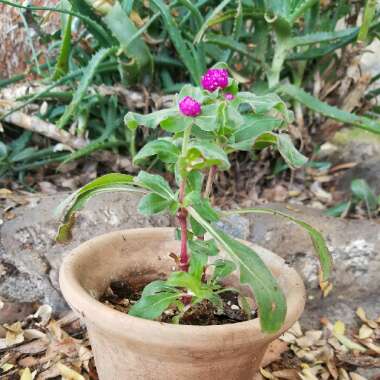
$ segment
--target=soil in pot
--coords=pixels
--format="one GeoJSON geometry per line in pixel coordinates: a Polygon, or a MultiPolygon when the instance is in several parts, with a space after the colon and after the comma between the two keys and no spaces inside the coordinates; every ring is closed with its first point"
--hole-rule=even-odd
{"type": "MultiPolygon", "coordinates": [[[[223,304],[223,308],[217,308],[210,302],[206,300],[190,307],[179,320],[179,324],[190,325],[219,325],[235,323],[246,321],[257,317],[257,308],[254,306],[248,316],[249,311],[245,311],[238,293],[231,291],[227,291],[220,294],[223,304]]],[[[138,301],[141,296],[142,291],[145,285],[136,287],[131,285],[127,280],[112,282],[99,301],[112,308],[127,314],[131,306],[138,301]]],[[[176,307],[172,307],[163,313],[157,320],[161,322],[172,323],[172,319],[180,312],[176,307]]]]}

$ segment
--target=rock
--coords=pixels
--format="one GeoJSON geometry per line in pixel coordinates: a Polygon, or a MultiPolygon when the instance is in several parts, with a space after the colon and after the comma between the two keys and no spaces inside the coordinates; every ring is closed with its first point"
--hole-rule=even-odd
{"type": "Polygon", "coordinates": [[[134,195],[127,196],[119,193],[101,195],[90,200],[88,204],[78,215],[77,222],[73,230],[73,241],[68,245],[56,244],[54,240],[59,220],[52,214],[54,210],[67,194],[62,194],[43,196],[35,196],[30,199],[29,205],[17,208],[15,212],[15,218],[4,223],[1,229],[0,260],[0,296],[10,301],[40,302],[49,304],[58,312],[68,308],[60,293],[58,282],[58,272],[60,264],[64,255],[77,245],[97,235],[119,229],[152,226],[168,226],[171,220],[166,216],[160,216],[145,218],[136,212],[137,204],[139,197],[134,195]]]}
{"type": "MultiPolygon", "coordinates": [[[[374,221],[344,220],[322,216],[319,211],[302,207],[292,208],[273,203],[270,207],[279,208],[311,224],[323,233],[333,254],[335,265],[333,277],[334,287],[330,295],[323,300],[318,285],[318,265],[309,236],[305,232],[292,222],[269,215],[231,216],[218,224],[221,228],[239,238],[250,240],[271,250],[283,257],[300,272],[304,279],[308,290],[308,297],[307,307],[303,317],[303,324],[308,328],[319,327],[319,318],[325,316],[332,320],[341,319],[347,323],[352,323],[356,307],[362,306],[370,316],[377,317],[380,313],[380,301],[378,295],[378,274],[380,270],[380,225],[374,221]]],[[[50,304],[58,312],[68,307],[60,295],[58,283],[58,270],[64,254],[82,242],[95,236],[112,230],[150,226],[170,226],[170,218],[166,216],[146,218],[135,213],[138,199],[134,194],[104,194],[91,200],[86,208],[80,212],[74,231],[74,240],[69,246],[56,245],[53,240],[56,232],[57,222],[53,215],[53,210],[65,195],[61,194],[41,197],[37,195],[29,206],[22,206],[15,210],[16,217],[9,221],[5,221],[1,229],[2,241],[0,256],[0,296],[12,301],[27,302],[39,301],[50,304]]]]}
{"type": "Polygon", "coordinates": [[[344,172],[338,180],[337,188],[349,194],[351,181],[360,178],[365,179],[378,195],[380,192],[380,136],[357,128],[345,128],[337,132],[331,142],[327,144],[330,148],[327,152],[328,159],[335,163],[350,162],[357,162],[356,166],[344,172]],[[336,149],[331,149],[332,145],[336,149]]]}

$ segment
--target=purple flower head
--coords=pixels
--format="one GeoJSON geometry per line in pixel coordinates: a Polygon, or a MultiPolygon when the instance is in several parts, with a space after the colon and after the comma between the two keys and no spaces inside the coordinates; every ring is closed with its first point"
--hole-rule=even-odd
{"type": "Polygon", "coordinates": [[[235,97],[232,93],[225,93],[224,96],[225,99],[229,101],[233,100],[235,97]]]}
{"type": "Polygon", "coordinates": [[[185,96],[179,103],[179,107],[180,111],[183,115],[193,117],[198,116],[201,112],[201,104],[198,102],[193,98],[189,96],[185,96]]]}
{"type": "Polygon", "coordinates": [[[220,88],[222,89],[227,87],[228,85],[228,71],[225,69],[210,69],[202,76],[201,80],[201,84],[204,89],[213,92],[217,89],[220,88]]]}

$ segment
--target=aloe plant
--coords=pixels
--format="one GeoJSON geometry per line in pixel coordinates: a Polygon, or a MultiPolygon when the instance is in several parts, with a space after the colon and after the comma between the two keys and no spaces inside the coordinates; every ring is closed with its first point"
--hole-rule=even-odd
{"type": "MultiPolygon", "coordinates": [[[[118,100],[117,113],[118,124],[103,142],[103,130],[99,125],[104,119],[101,110],[108,106],[108,100],[93,88],[98,85],[112,86],[121,82],[129,86],[136,83],[157,88],[167,93],[176,93],[187,79],[197,85],[206,67],[225,60],[233,70],[233,76],[255,92],[262,94],[269,90],[290,101],[296,116],[302,114],[302,106],[308,110],[356,127],[379,133],[378,106],[361,116],[331,106],[312,95],[311,90],[316,70],[323,76],[329,62],[339,61],[340,52],[350,45],[364,46],[378,36],[380,28],[379,13],[373,0],[352,3],[342,0],[327,2],[312,0],[226,0],[218,2],[207,0],[193,2],[188,0],[154,0],[150,2],[120,1],[63,0],[55,7],[32,6],[4,0],[0,2],[27,11],[34,24],[42,24],[37,10],[44,10],[70,16],[65,18],[60,35],[42,35],[44,43],[49,44],[49,56],[43,57],[46,63],[33,65],[31,70],[38,73],[46,85],[40,92],[23,99],[12,109],[0,115],[0,121],[4,121],[8,115],[32,103],[49,99],[48,120],[62,128],[75,128],[75,134],[88,136],[90,143],[88,148],[70,156],[74,158],[99,149],[118,146],[123,154],[134,155],[136,147],[144,143],[140,137],[156,138],[156,132],[149,129],[147,133],[137,135],[133,132],[126,132],[120,120],[125,105],[121,96],[118,100]],[[65,94],[58,87],[62,85],[69,86],[65,94]],[[343,20],[347,20],[344,29],[338,27],[343,20]],[[128,135],[128,142],[124,141],[124,135],[128,135]]],[[[61,162],[69,155],[47,149],[45,159],[31,160],[9,168],[7,172],[23,173],[24,168],[41,166],[50,160],[61,162]]],[[[0,88],[26,78],[22,75],[0,82],[0,88]]],[[[366,98],[374,97],[379,91],[373,90],[366,98]]]]}
{"type": "MultiPolygon", "coordinates": [[[[170,108],[144,115],[128,112],[124,119],[128,128],[135,130],[141,126],[152,129],[160,128],[167,134],[144,145],[134,158],[136,165],[156,156],[174,173],[176,183],[171,186],[163,176],[142,171],[136,176],[114,173],[108,174],[96,179],[74,193],[61,204],[59,210],[64,216],[57,237],[57,241],[65,241],[71,238],[71,228],[75,220],[75,214],[94,195],[112,191],[141,193],[142,197],[138,205],[138,212],[147,216],[167,211],[177,217],[181,243],[178,255],[178,269],[165,280],[153,281],[145,287],[140,300],[128,311],[131,315],[148,319],[158,318],[169,306],[176,305],[179,314],[172,321],[176,324],[185,310],[204,300],[208,300],[218,308],[222,302],[220,294],[230,289],[223,287],[220,280],[239,269],[240,283],[250,286],[257,302],[262,330],[271,333],[280,330],[286,315],[286,298],[275,278],[255,251],[222,231],[215,224],[225,213],[212,207],[210,200],[210,191],[216,172],[227,170],[230,166],[229,155],[235,152],[256,150],[270,146],[277,149],[291,167],[300,167],[308,160],[296,149],[287,133],[287,126],[292,117],[284,102],[274,93],[261,95],[239,90],[238,83],[229,74],[225,64],[219,63],[200,78],[200,86],[185,85],[176,97],[175,104],[170,108]],[[227,253],[231,259],[221,259],[211,262],[210,257],[217,256],[220,249],[227,253]],[[211,276],[205,276],[206,267],[213,268],[211,276]],[[205,182],[205,173],[209,176],[205,182]]],[[[258,212],[276,214],[295,222],[309,233],[321,264],[320,282],[323,289],[327,286],[331,270],[331,259],[323,238],[320,233],[308,224],[284,213],[265,208],[234,211],[238,213],[258,212]]]]}

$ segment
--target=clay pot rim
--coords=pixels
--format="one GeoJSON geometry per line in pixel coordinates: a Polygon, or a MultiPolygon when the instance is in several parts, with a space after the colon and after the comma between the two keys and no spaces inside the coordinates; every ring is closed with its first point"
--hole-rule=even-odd
{"type": "Polygon", "coordinates": [[[196,341],[197,337],[210,339],[216,334],[229,336],[231,333],[243,336],[247,339],[247,331],[254,336],[256,341],[266,340],[270,337],[278,336],[291,327],[294,322],[300,317],[305,301],[305,288],[302,280],[296,271],[287,265],[283,259],[272,252],[267,250],[268,255],[276,262],[272,267],[281,267],[281,273],[286,281],[287,288],[292,291],[285,293],[287,300],[287,314],[283,325],[280,330],[275,333],[266,333],[261,331],[259,317],[250,320],[231,324],[202,326],[192,325],[178,325],[134,317],[111,308],[103,304],[85,290],[75,274],[74,265],[82,255],[87,255],[92,245],[101,240],[107,239],[111,240],[127,233],[130,237],[133,233],[137,236],[145,233],[156,234],[163,240],[172,240],[174,228],[170,227],[152,227],[121,230],[100,235],[83,243],[76,248],[64,259],[60,269],[60,286],[63,294],[74,311],[96,325],[103,325],[116,334],[122,334],[130,335],[131,330],[136,332],[142,329],[151,331],[153,335],[175,335],[179,337],[190,338],[196,341]]]}

